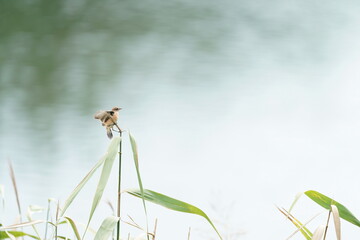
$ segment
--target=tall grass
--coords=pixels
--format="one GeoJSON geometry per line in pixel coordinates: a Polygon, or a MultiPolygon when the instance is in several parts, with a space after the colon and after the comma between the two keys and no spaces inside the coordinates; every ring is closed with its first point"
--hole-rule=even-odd
{"type": "MultiPolygon", "coordinates": [[[[208,216],[199,208],[185,202],[178,200],[157,192],[144,188],[141,175],[138,151],[137,145],[134,137],[129,133],[129,137],[138,183],[138,189],[132,189],[122,190],[121,182],[122,172],[122,161],[121,157],[122,153],[122,131],[120,131],[120,136],[112,139],[105,154],[90,170],[71,192],[61,207],[56,203],[55,223],[50,221],[50,207],[53,200],[49,200],[46,215],[46,220],[35,220],[31,219],[31,214],[28,216],[29,222],[23,222],[5,227],[0,225],[0,240],[9,238],[14,239],[22,236],[39,240],[62,239],[69,239],[60,232],[58,225],[67,224],[73,232],[73,237],[77,240],[89,239],[86,235],[94,215],[102,198],[104,191],[108,184],[109,177],[114,167],[114,161],[118,153],[119,160],[118,171],[117,206],[116,216],[109,216],[105,218],[96,232],[93,239],[98,240],[102,240],[109,239],[116,229],[116,239],[120,239],[121,229],[121,192],[126,193],[137,198],[142,199],[144,215],[146,222],[146,226],[145,230],[147,240],[155,240],[156,236],[156,224],[153,232],[149,233],[148,222],[148,214],[146,206],[146,201],[160,205],[169,209],[186,213],[195,214],[204,218],[212,227],[220,239],[222,239],[220,234],[208,216]],[[83,232],[79,231],[78,224],[70,217],[65,215],[68,209],[71,205],[76,204],[74,201],[77,197],[79,193],[94,175],[94,173],[101,167],[101,173],[95,191],[86,226],[83,232]],[[45,234],[42,239],[36,227],[37,224],[45,224],[45,234]],[[17,229],[23,227],[29,227],[33,227],[34,234],[25,233],[23,230],[19,231],[17,229]],[[49,228],[54,230],[50,233],[49,228]]],[[[11,176],[16,194],[20,216],[21,215],[20,202],[16,185],[14,170],[11,165],[11,176]]],[[[190,238],[190,231],[188,235],[190,238]]]]}
{"type": "MultiPolygon", "coordinates": [[[[120,128],[118,126],[119,132],[120,141],[119,144],[119,154],[118,173],[118,181],[117,198],[117,216],[120,220],[121,210],[121,184],[122,166],[122,132],[120,128]]],[[[120,233],[121,235],[120,228],[120,221],[117,221],[117,225],[116,238],[118,240],[120,240],[120,233]]]]}
{"type": "MultiPolygon", "coordinates": [[[[116,214],[106,217],[102,222],[99,228],[91,238],[95,240],[105,240],[115,235],[117,240],[121,239],[121,194],[125,193],[141,199],[146,223],[146,227],[142,228],[133,221],[127,224],[143,230],[146,235],[147,240],[156,240],[156,234],[157,222],[152,232],[149,232],[148,223],[148,213],[146,202],[153,203],[174,211],[197,215],[205,219],[214,230],[219,239],[222,239],[221,235],[206,213],[199,208],[193,205],[158,192],[145,188],[141,175],[138,147],[132,134],[128,133],[135,169],[138,184],[138,188],[131,188],[123,190],[121,185],[122,169],[122,149],[123,133],[120,129],[119,137],[114,137],[110,143],[105,154],[89,171],[71,192],[61,207],[56,199],[49,199],[46,214],[46,220],[39,220],[33,219],[32,214],[43,209],[35,206],[29,206],[26,216],[28,221],[5,226],[0,224],[0,240],[5,239],[13,239],[22,238],[42,240],[63,239],[70,239],[60,231],[59,226],[64,224],[68,226],[72,233],[72,239],[81,240],[90,239],[86,235],[107,186],[111,172],[115,171],[114,166],[114,162],[117,156],[119,162],[117,172],[118,179],[117,196],[117,205],[116,214]],[[71,217],[65,215],[70,206],[76,204],[74,201],[80,192],[93,176],[96,171],[101,168],[101,172],[95,190],[85,229],[81,232],[78,227],[80,224],[75,222],[71,217]],[[52,222],[50,217],[52,204],[56,205],[55,214],[55,220],[52,222]],[[37,227],[40,223],[44,225],[44,237],[41,237],[37,227]],[[33,228],[33,233],[25,232],[22,228],[29,228],[33,228]]],[[[330,219],[333,218],[333,224],[335,231],[336,239],[341,240],[341,219],[346,221],[360,228],[360,222],[350,210],[337,201],[319,192],[313,190],[309,190],[301,194],[298,194],[288,210],[281,208],[277,208],[297,229],[286,239],[290,239],[299,232],[307,240],[325,240],[328,236],[328,230],[330,226],[330,219]],[[327,211],[327,216],[323,224],[312,232],[307,226],[317,215],[304,223],[295,217],[291,212],[300,197],[304,195],[327,211]]],[[[23,213],[21,207],[19,194],[15,174],[15,170],[9,161],[10,176],[15,194],[16,204],[21,218],[23,213]]],[[[3,187],[1,187],[0,195],[3,208],[5,206],[4,193],[3,187]]],[[[189,229],[187,238],[190,239],[191,229],[189,229]]],[[[129,233],[126,238],[130,239],[129,233]]]]}
{"type": "Polygon", "coordinates": [[[286,239],[290,239],[292,237],[298,232],[300,232],[306,240],[326,240],[330,222],[330,218],[333,217],[334,227],[335,231],[337,240],[341,240],[341,227],[340,218],[360,228],[360,222],[344,205],[329,197],[319,192],[313,190],[309,190],[304,192],[303,194],[298,194],[295,198],[294,202],[291,206],[289,211],[282,208],[278,208],[281,213],[283,214],[296,226],[297,230],[286,239]],[[302,195],[306,196],[319,205],[324,208],[328,212],[325,224],[321,225],[312,232],[305,226],[316,217],[317,217],[321,214],[316,215],[307,222],[303,224],[290,213],[295,204],[302,195]]]}

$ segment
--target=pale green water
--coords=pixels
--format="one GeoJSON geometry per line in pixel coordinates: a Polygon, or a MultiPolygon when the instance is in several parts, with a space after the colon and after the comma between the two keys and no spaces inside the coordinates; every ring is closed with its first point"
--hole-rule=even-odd
{"type": "MultiPolygon", "coordinates": [[[[120,123],[123,128],[130,129],[138,140],[145,186],[195,204],[209,212],[210,216],[226,223],[234,229],[248,232],[239,239],[259,239],[270,236],[274,239],[285,239],[293,230],[292,226],[283,220],[273,207],[273,203],[287,207],[297,192],[313,188],[341,199],[358,216],[360,195],[357,191],[359,122],[359,46],[358,13],[360,6],[357,2],[267,1],[224,1],[220,2],[162,1],[139,2],[127,1],[83,1],[0,1],[0,108],[1,114],[0,137],[0,184],[5,184],[8,199],[7,208],[1,219],[8,224],[13,221],[14,203],[5,159],[11,159],[15,167],[24,207],[28,204],[45,205],[48,197],[64,199],[102,154],[108,143],[104,129],[91,117],[95,111],[118,105],[122,107],[120,123]],[[210,208],[213,203],[230,209],[228,218],[210,208]],[[270,222],[258,232],[259,216],[270,222]]],[[[150,213],[152,218],[159,217],[159,239],[186,239],[189,224],[201,229],[194,233],[194,239],[200,239],[200,235],[212,236],[211,230],[201,219],[167,212],[155,207],[150,213]]],[[[85,223],[95,182],[81,196],[77,206],[69,213],[85,223]]],[[[136,186],[135,174],[131,172],[130,149],[125,143],[126,166],[124,185],[130,187],[136,186]]],[[[128,213],[142,219],[142,215],[131,209],[141,207],[128,198],[128,213]]],[[[344,233],[349,239],[360,235],[356,228],[349,225],[344,233]]],[[[315,208],[306,215],[299,205],[300,215],[305,221],[319,210],[315,208]]],[[[102,215],[109,215],[107,208],[103,207],[102,215]]],[[[106,195],[112,199],[111,188],[106,195]]]]}

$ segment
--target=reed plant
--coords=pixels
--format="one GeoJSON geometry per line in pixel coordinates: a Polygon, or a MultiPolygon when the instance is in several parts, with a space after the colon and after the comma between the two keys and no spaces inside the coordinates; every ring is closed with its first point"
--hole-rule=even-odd
{"type": "MultiPolygon", "coordinates": [[[[197,215],[202,217],[210,224],[218,238],[222,240],[222,237],[206,213],[199,208],[190,204],[157,192],[144,188],[140,172],[140,168],[137,145],[134,137],[128,132],[128,138],[130,142],[132,154],[137,176],[138,188],[133,188],[122,190],[121,181],[122,169],[122,150],[123,132],[119,129],[120,136],[112,139],[104,156],[96,163],[72,191],[61,206],[55,199],[49,199],[46,211],[46,220],[35,220],[31,217],[33,213],[40,210],[39,208],[32,208],[28,210],[28,221],[6,226],[0,225],[0,239],[15,239],[23,237],[40,240],[61,239],[70,239],[60,232],[58,227],[64,224],[68,225],[72,231],[73,239],[80,240],[89,239],[100,240],[104,240],[108,239],[112,236],[116,236],[116,240],[121,239],[121,222],[120,218],[121,212],[121,195],[125,193],[142,200],[143,209],[145,216],[146,223],[145,232],[147,240],[154,240],[156,236],[156,224],[153,232],[149,232],[148,223],[148,216],[146,202],[155,203],[171,210],[197,215]],[[99,228],[95,233],[94,237],[87,237],[91,222],[102,197],[112,171],[115,171],[114,164],[117,155],[119,157],[118,172],[117,204],[116,215],[112,215],[105,218],[102,222],[99,228]],[[83,188],[101,167],[101,171],[96,188],[85,229],[81,234],[76,222],[70,217],[65,215],[69,207],[74,204],[75,199],[83,188]],[[50,220],[50,212],[51,207],[55,207],[55,220],[50,220]],[[30,234],[21,229],[24,227],[32,227],[35,234],[30,234]],[[44,236],[41,236],[38,225],[44,224],[44,236]]],[[[10,164],[11,173],[20,215],[21,215],[20,202],[16,186],[15,175],[14,170],[10,164]]],[[[137,226],[134,222],[132,226],[137,226]]]]}
{"type": "Polygon", "coordinates": [[[278,207],[278,210],[297,228],[287,239],[289,239],[299,232],[301,233],[303,237],[307,240],[325,240],[327,236],[331,216],[333,219],[335,232],[337,240],[341,240],[341,219],[342,219],[360,228],[360,222],[344,205],[329,197],[317,191],[309,190],[302,193],[297,194],[293,202],[288,210],[278,207]],[[293,208],[299,199],[303,195],[307,196],[311,200],[319,205],[327,211],[328,213],[324,223],[317,227],[314,231],[310,231],[307,226],[312,220],[321,214],[317,214],[303,224],[301,221],[294,217],[291,212],[293,208]]]}
{"type": "MultiPolygon", "coordinates": [[[[149,233],[148,220],[148,213],[146,205],[147,202],[157,204],[171,210],[200,216],[208,222],[220,240],[222,240],[221,235],[206,213],[199,208],[190,204],[149,189],[144,188],[140,168],[137,144],[131,133],[127,132],[128,137],[130,144],[137,177],[138,188],[131,188],[122,190],[121,182],[122,172],[122,150],[123,132],[119,129],[119,137],[114,137],[111,141],[104,156],[96,163],[72,191],[61,206],[56,199],[49,199],[46,211],[46,220],[37,220],[32,217],[34,213],[45,210],[37,206],[29,206],[26,213],[26,220],[23,220],[23,211],[20,206],[20,198],[17,186],[14,168],[9,161],[10,176],[13,186],[18,211],[20,218],[20,223],[4,226],[0,222],[0,240],[5,239],[15,240],[20,238],[25,239],[49,240],[70,239],[59,230],[59,226],[66,225],[71,229],[72,235],[72,239],[81,240],[89,239],[100,240],[106,240],[110,238],[118,240],[121,239],[121,218],[121,195],[125,193],[142,200],[143,209],[146,222],[146,226],[142,228],[130,217],[131,222],[126,223],[144,231],[147,240],[155,240],[156,236],[156,223],[153,231],[149,233]],[[118,156],[118,164],[117,175],[118,179],[117,196],[117,208],[113,215],[106,217],[102,222],[98,230],[96,230],[93,237],[89,237],[87,233],[90,228],[90,224],[102,198],[104,191],[107,186],[111,172],[115,171],[114,166],[116,156],[118,156]],[[74,204],[75,199],[83,188],[101,167],[101,171],[92,201],[88,219],[83,232],[79,231],[78,224],[70,217],[65,215],[69,207],[74,204]],[[53,221],[50,212],[55,207],[55,217],[53,221]],[[39,225],[44,227],[44,235],[40,234],[39,225]],[[23,229],[30,227],[33,229],[31,234],[23,229]]],[[[297,229],[286,239],[290,239],[299,232],[306,240],[325,240],[327,237],[331,216],[333,219],[336,239],[341,240],[341,219],[346,221],[360,228],[360,222],[344,205],[333,199],[317,191],[309,190],[297,195],[288,210],[279,207],[277,208],[297,229]],[[304,223],[296,218],[291,211],[297,203],[300,197],[304,195],[327,211],[327,216],[324,220],[324,223],[312,231],[308,228],[308,224],[319,215],[316,215],[304,223]]],[[[3,208],[5,207],[4,188],[0,184],[0,202],[3,208]]],[[[191,235],[189,230],[187,239],[190,240],[191,235]]],[[[128,234],[127,239],[131,239],[128,234]]]]}

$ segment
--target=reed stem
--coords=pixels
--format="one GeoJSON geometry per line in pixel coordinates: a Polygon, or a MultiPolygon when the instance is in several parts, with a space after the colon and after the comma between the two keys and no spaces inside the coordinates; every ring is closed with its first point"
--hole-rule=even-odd
{"type": "Polygon", "coordinates": [[[327,223],[325,227],[324,235],[323,236],[323,240],[327,239],[326,238],[328,227],[331,214],[332,210],[331,212],[331,209],[330,209],[328,214],[327,223]]]}
{"type": "Polygon", "coordinates": [[[118,190],[117,207],[117,216],[119,219],[119,221],[117,223],[117,238],[115,239],[119,240],[120,238],[120,218],[121,194],[121,174],[122,158],[121,160],[122,154],[122,132],[120,128],[116,125],[119,130],[120,141],[119,146],[119,161],[118,178],[118,190]]]}

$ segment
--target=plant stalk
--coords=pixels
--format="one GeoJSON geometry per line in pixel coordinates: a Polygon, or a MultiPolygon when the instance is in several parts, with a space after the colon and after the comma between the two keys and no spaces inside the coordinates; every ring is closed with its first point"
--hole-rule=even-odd
{"type": "Polygon", "coordinates": [[[118,186],[117,211],[117,216],[119,219],[119,221],[117,223],[117,240],[120,240],[120,219],[121,195],[121,175],[122,157],[122,132],[120,128],[116,125],[119,130],[120,141],[119,146],[119,161],[118,178],[118,186]]]}
{"type": "Polygon", "coordinates": [[[50,198],[48,201],[47,215],[46,217],[45,232],[44,240],[47,240],[48,224],[49,223],[50,209],[50,198]]]}
{"type": "Polygon", "coordinates": [[[326,238],[328,227],[331,214],[332,210],[331,212],[331,209],[330,209],[328,214],[327,223],[325,228],[323,240],[327,239],[326,238]]]}

